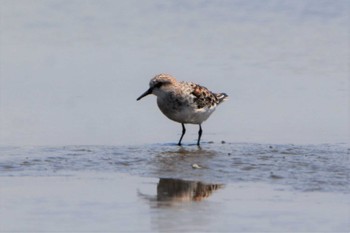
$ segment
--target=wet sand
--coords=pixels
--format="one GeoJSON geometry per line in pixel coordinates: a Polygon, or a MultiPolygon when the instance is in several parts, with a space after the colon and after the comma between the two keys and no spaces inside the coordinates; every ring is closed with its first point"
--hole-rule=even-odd
{"type": "Polygon", "coordinates": [[[105,172],[59,172],[50,176],[36,176],[0,177],[1,188],[0,227],[0,232],[157,232],[222,232],[245,231],[318,231],[326,232],[345,231],[349,230],[349,210],[350,202],[348,194],[320,192],[297,192],[282,186],[256,182],[238,182],[226,185],[176,179],[143,178],[126,174],[105,172]]]}

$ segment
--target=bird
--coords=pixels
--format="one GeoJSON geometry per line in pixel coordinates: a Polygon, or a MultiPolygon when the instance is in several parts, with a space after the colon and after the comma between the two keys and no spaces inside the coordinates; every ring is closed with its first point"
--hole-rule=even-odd
{"type": "Polygon", "coordinates": [[[201,124],[208,119],[211,114],[215,111],[216,107],[224,101],[228,99],[228,95],[225,93],[214,93],[210,91],[205,87],[192,82],[177,81],[176,78],[169,74],[161,73],[152,78],[149,83],[149,89],[136,99],[138,101],[151,94],[155,95],[157,98],[157,104],[162,113],[171,120],[182,124],[182,133],[178,143],[179,147],[186,132],[185,124],[195,124],[199,125],[197,144],[199,147],[203,130],[201,124]]]}

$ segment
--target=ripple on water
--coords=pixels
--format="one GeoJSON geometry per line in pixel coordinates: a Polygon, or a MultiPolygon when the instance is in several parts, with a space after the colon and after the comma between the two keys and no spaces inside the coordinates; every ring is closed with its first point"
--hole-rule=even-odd
{"type": "Polygon", "coordinates": [[[120,172],[143,176],[195,180],[207,182],[226,183],[241,181],[260,181],[287,185],[299,190],[307,191],[311,190],[349,192],[348,181],[348,172],[349,168],[348,155],[349,149],[342,145],[332,145],[328,144],[318,145],[275,145],[240,143],[208,143],[200,148],[191,145],[180,147],[169,144],[160,144],[141,146],[123,147],[105,146],[77,146],[55,147],[30,147],[0,148],[0,166],[1,176],[14,175],[38,175],[42,172],[46,173],[61,171],[101,171],[120,172]],[[202,169],[193,169],[192,164],[196,164],[202,169]]]}

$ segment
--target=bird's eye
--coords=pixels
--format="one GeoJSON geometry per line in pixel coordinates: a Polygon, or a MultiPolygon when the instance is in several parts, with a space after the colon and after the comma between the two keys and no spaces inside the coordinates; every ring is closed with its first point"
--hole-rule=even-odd
{"type": "Polygon", "coordinates": [[[157,82],[159,83],[156,83],[154,87],[156,88],[160,88],[161,87],[163,83],[161,82],[157,82]]]}

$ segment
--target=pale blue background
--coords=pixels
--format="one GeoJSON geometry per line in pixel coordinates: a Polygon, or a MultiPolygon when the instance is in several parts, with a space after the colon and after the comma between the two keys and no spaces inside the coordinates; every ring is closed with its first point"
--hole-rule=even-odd
{"type": "MultiPolygon", "coordinates": [[[[157,73],[165,72],[170,73],[179,79],[200,83],[215,92],[226,92],[231,99],[220,106],[204,125],[203,141],[261,142],[274,143],[325,143],[346,142],[348,138],[349,100],[349,1],[344,0],[267,1],[159,1],[155,0],[143,1],[80,1],[1,0],[0,53],[0,145],[132,144],[177,142],[182,127],[162,116],[155,102],[155,97],[148,97],[137,103],[136,98],[147,89],[149,80],[157,73]]],[[[194,142],[197,134],[197,127],[189,127],[183,142],[194,142]]]]}

